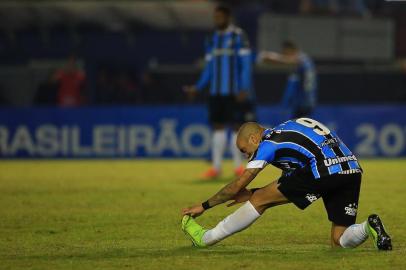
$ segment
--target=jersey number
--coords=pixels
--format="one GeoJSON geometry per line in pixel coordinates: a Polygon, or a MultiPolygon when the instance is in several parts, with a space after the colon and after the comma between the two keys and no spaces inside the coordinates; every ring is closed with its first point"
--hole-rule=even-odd
{"type": "Polygon", "coordinates": [[[330,134],[330,130],[324,125],[317,121],[309,118],[300,118],[295,121],[300,124],[313,129],[316,134],[324,136],[330,134]]]}

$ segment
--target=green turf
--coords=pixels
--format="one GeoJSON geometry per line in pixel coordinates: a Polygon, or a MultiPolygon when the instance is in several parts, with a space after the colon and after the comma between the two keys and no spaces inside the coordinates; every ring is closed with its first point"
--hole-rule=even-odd
{"type": "MultiPolygon", "coordinates": [[[[217,246],[206,249],[195,249],[180,230],[181,208],[206,199],[232,178],[229,173],[224,179],[214,182],[200,181],[197,177],[208,165],[202,161],[85,161],[0,161],[0,269],[207,269],[381,269],[406,269],[406,206],[405,202],[406,186],[406,160],[363,161],[365,172],[362,185],[358,221],[363,221],[372,211],[380,214],[393,238],[394,251],[390,252],[377,252],[370,240],[355,250],[330,249],[329,244],[330,225],[320,200],[303,212],[290,205],[281,206],[269,210],[249,229],[226,240],[217,246]]],[[[198,221],[205,226],[213,226],[235,208],[220,206],[205,213],[198,221]]],[[[269,167],[254,181],[252,186],[260,186],[275,178],[279,172],[269,167]]],[[[228,162],[225,171],[230,172],[232,166],[228,162]]]]}

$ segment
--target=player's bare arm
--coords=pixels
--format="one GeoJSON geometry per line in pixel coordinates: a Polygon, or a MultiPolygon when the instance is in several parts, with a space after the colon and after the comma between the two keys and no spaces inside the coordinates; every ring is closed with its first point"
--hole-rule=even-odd
{"type": "Polygon", "coordinates": [[[207,201],[209,207],[212,207],[230,200],[249,184],[257,175],[261,170],[262,169],[246,169],[241,177],[238,178],[224,187],[216,194],[207,201]]]}
{"type": "Polygon", "coordinates": [[[236,179],[225,186],[218,192],[208,200],[202,204],[196,205],[192,207],[183,209],[182,214],[185,215],[191,215],[192,217],[196,217],[200,215],[207,209],[231,200],[253,180],[262,169],[256,169],[246,169],[241,177],[236,179]]]}
{"type": "Polygon", "coordinates": [[[284,64],[293,65],[298,64],[298,58],[294,56],[285,56],[285,55],[274,52],[268,51],[262,51],[259,56],[259,61],[262,62],[267,63],[284,64]]]}

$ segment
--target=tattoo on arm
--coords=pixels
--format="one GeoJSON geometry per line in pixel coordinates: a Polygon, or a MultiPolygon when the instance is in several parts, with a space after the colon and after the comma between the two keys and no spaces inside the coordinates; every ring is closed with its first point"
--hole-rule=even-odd
{"type": "Polygon", "coordinates": [[[232,182],[223,187],[223,188],[212,197],[208,200],[210,207],[223,203],[233,198],[239,191],[247,186],[256,176],[262,169],[246,169],[243,175],[232,182]]]}

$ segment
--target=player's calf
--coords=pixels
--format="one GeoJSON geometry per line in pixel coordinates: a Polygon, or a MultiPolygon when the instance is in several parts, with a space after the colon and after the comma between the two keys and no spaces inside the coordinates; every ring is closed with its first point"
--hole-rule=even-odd
{"type": "Polygon", "coordinates": [[[345,231],[348,227],[347,226],[343,226],[337,225],[333,223],[332,222],[331,235],[331,247],[341,247],[340,240],[341,237],[345,231]]]}

